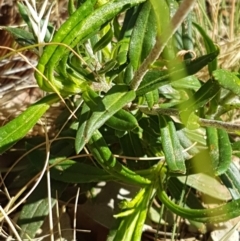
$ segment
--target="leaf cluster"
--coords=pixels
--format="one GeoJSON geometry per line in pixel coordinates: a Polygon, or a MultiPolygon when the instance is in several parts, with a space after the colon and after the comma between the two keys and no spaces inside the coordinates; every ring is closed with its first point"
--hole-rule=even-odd
{"type": "MultiPolygon", "coordinates": [[[[121,202],[121,212],[114,216],[119,220],[117,228],[113,226],[109,240],[140,240],[145,220],[155,198],[175,214],[187,219],[203,231],[205,223],[222,222],[240,215],[239,182],[239,172],[232,161],[233,154],[239,156],[239,144],[234,137],[239,134],[239,127],[225,122],[227,115],[239,107],[237,100],[240,92],[239,74],[218,68],[217,59],[220,50],[201,27],[189,15],[177,30],[166,43],[161,43],[160,40],[174,13],[179,8],[178,1],[162,1],[162,6],[154,5],[154,1],[134,0],[99,1],[90,0],[74,2],[69,0],[69,18],[54,34],[50,43],[45,46],[39,59],[35,76],[40,88],[48,92],[54,92],[31,106],[17,118],[0,128],[0,152],[4,153],[25,136],[52,104],[64,99],[70,103],[62,115],[56,120],[63,124],[66,120],[65,116],[69,109],[73,112],[66,125],[61,130],[60,138],[55,137],[50,143],[48,163],[52,181],[52,189],[60,191],[73,183],[81,185],[88,183],[93,184],[102,181],[113,181],[138,187],[139,191],[131,201],[121,202]],[[166,45],[163,52],[149,65],[147,71],[139,81],[138,89],[132,88],[132,82],[158,44],[166,45]],[[221,203],[219,207],[212,209],[204,209],[196,194],[196,190],[213,197],[221,203]],[[194,30],[199,33],[204,43],[206,54],[196,57],[192,56],[197,40],[192,37],[194,30]],[[208,68],[209,78],[206,82],[197,78],[195,74],[205,67],[208,68]],[[226,197],[213,191],[219,188],[223,189],[226,197]],[[184,48],[187,54],[179,57],[180,50],[184,48]],[[159,23],[159,17],[162,13],[165,17],[159,23]],[[177,202],[170,201],[169,196],[173,197],[177,202]],[[210,181],[214,187],[209,186],[210,181]]],[[[30,139],[25,149],[29,151],[28,157],[30,161],[26,169],[19,173],[19,179],[30,172],[25,183],[42,170],[46,159],[46,151],[41,148],[33,148],[30,139]]],[[[34,238],[35,234],[43,219],[30,223],[24,222],[30,218],[33,199],[36,199],[37,190],[24,206],[18,222],[22,230],[21,236],[34,238]]],[[[36,43],[37,39],[32,32],[7,28],[19,42],[31,35],[31,41],[36,43]]],[[[20,4],[20,12],[24,20],[31,24],[23,11],[24,7],[20,4]]],[[[46,199],[40,194],[38,205],[46,199]]],[[[41,215],[47,215],[47,211],[41,208],[41,215]]],[[[40,215],[38,209],[33,215],[40,215]]]]}

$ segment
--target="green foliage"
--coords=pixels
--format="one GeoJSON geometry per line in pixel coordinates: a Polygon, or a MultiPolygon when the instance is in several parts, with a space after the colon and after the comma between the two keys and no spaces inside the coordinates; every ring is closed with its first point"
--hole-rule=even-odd
{"type": "MultiPolygon", "coordinates": [[[[131,83],[137,71],[141,71],[142,66],[146,58],[150,57],[156,43],[161,44],[159,35],[164,29],[165,22],[159,23],[162,9],[151,5],[155,1],[133,0],[123,0],[107,1],[103,4],[95,0],[85,0],[76,10],[73,1],[69,2],[69,17],[54,35],[50,45],[45,46],[42,54],[39,59],[35,76],[40,88],[48,92],[55,92],[31,106],[17,118],[0,128],[0,150],[3,154],[26,134],[53,103],[59,101],[59,97],[68,98],[72,105],[80,107],[62,131],[62,137],[70,137],[71,141],[66,143],[64,138],[54,142],[51,146],[49,163],[52,180],[63,185],[71,183],[92,183],[100,181],[115,181],[142,187],[137,195],[130,202],[126,201],[121,204],[121,212],[114,217],[120,219],[118,228],[111,230],[115,235],[113,240],[140,240],[145,219],[153,198],[157,197],[161,203],[174,213],[193,222],[209,223],[222,222],[240,215],[240,194],[239,173],[232,162],[232,150],[239,154],[239,143],[234,140],[223,122],[223,115],[229,110],[224,107],[231,105],[234,97],[239,96],[239,79],[238,74],[218,68],[217,61],[219,50],[206,33],[199,25],[193,24],[204,40],[206,53],[193,60],[189,58],[182,61],[176,57],[178,46],[193,46],[184,42],[187,34],[191,37],[191,31],[182,33],[181,37],[176,42],[176,34],[172,37],[157,60],[153,59],[136,90],[131,89],[131,83]],[[187,208],[170,200],[167,193],[168,188],[176,200],[181,202],[181,194],[184,189],[184,179],[191,175],[201,176],[202,182],[195,182],[193,176],[185,184],[203,192],[203,186],[208,185],[209,179],[218,186],[220,179],[232,195],[233,200],[213,209],[203,208],[201,204],[195,205],[197,198],[193,192],[186,198],[187,208]],[[209,79],[205,82],[193,75],[208,65],[209,79]],[[79,154],[78,160],[72,160],[71,155],[79,154]],[[89,162],[89,155],[95,164],[89,162]]],[[[30,212],[31,206],[27,203],[24,207],[18,224],[33,238],[37,229],[41,224],[41,220],[32,228],[21,221],[43,215],[42,220],[47,214],[46,210],[30,212]]],[[[37,170],[41,171],[45,160],[45,151],[39,150],[30,150],[29,158],[37,170]]],[[[32,31],[7,29],[19,41],[29,36],[29,44],[36,40],[32,31]]],[[[206,188],[205,192],[222,201],[220,196],[206,188]]],[[[168,9],[168,1],[164,2],[164,11],[170,11],[166,14],[171,16],[173,9],[168,9]]],[[[39,200],[38,205],[42,205],[45,197],[37,197],[36,192],[31,195],[39,200]]],[[[23,18],[31,29],[29,19],[20,8],[23,18]]],[[[237,126],[234,134],[240,134],[237,126]]],[[[176,10],[178,1],[174,1],[176,10]]],[[[236,108],[234,104],[231,111],[236,108]]]]}
{"type": "Polygon", "coordinates": [[[15,119],[9,123],[4,126],[0,128],[0,153],[4,153],[5,151],[11,147],[19,140],[25,136],[29,131],[37,122],[50,106],[53,103],[59,100],[59,98],[54,94],[52,94],[42,99],[28,108],[25,112],[20,115],[15,119]]]}

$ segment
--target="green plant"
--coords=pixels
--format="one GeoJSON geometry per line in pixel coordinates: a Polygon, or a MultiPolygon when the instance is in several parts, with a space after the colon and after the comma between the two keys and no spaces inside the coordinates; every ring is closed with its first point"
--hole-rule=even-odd
{"type": "MultiPolygon", "coordinates": [[[[238,181],[239,175],[231,161],[232,151],[238,152],[239,143],[232,138],[231,133],[238,134],[240,126],[224,122],[221,118],[227,113],[238,108],[239,104],[234,102],[234,98],[239,95],[239,74],[216,68],[219,50],[201,27],[188,21],[188,33],[178,30],[195,1],[185,0],[178,7],[178,1],[159,1],[129,0],[101,1],[87,0],[75,2],[69,1],[69,18],[51,38],[46,39],[50,43],[43,43],[43,36],[37,38],[38,34],[28,19],[24,19],[29,25],[35,46],[45,46],[37,50],[40,56],[35,76],[40,88],[47,92],[55,92],[43,98],[12,121],[0,128],[0,150],[3,154],[18,141],[22,139],[53,103],[65,99],[69,99],[72,117],[68,124],[61,129],[61,136],[70,139],[48,140],[45,151],[26,145],[31,163],[26,169],[31,173],[29,180],[40,171],[44,172],[49,164],[53,190],[65,187],[69,183],[90,183],[105,180],[111,180],[140,187],[138,194],[130,201],[124,201],[120,204],[122,212],[114,216],[120,220],[118,228],[114,232],[114,240],[140,240],[144,223],[153,198],[157,197],[161,203],[174,213],[193,222],[208,223],[222,222],[240,215],[239,185],[238,181]],[[222,202],[220,206],[212,209],[204,208],[192,191],[185,186],[182,178],[186,177],[186,185],[191,185],[197,190],[203,191],[200,184],[188,181],[192,175],[200,175],[206,181],[205,175],[218,183],[222,182],[231,192],[233,201],[226,203],[206,188],[205,193],[214,196],[222,202]],[[206,53],[193,60],[188,54],[183,61],[175,57],[184,45],[187,50],[192,50],[195,40],[191,38],[192,27],[199,32],[204,41],[206,53]],[[206,66],[208,66],[209,80],[204,82],[193,75],[206,66]],[[94,158],[94,166],[85,159],[90,156],[94,158]],[[79,154],[76,162],[72,157],[75,153],[79,154]],[[170,194],[178,203],[169,199],[170,194]],[[186,33],[191,40],[186,42],[186,33]],[[171,21],[171,14],[176,13],[171,21]],[[187,207],[182,206],[183,201],[187,207]]],[[[36,230],[41,224],[42,220],[34,226],[28,225],[25,229],[23,220],[29,217],[30,205],[25,205],[19,219],[19,225],[23,230],[22,237],[34,237],[36,230]]],[[[7,28],[19,41],[26,37],[27,31],[17,31],[7,28]]],[[[45,31],[52,30],[46,19],[43,23],[45,31]]],[[[26,6],[19,4],[20,13],[25,16],[26,6]]],[[[9,207],[13,207],[14,203],[10,202],[9,207]]],[[[43,216],[48,212],[44,209],[43,216]]]]}

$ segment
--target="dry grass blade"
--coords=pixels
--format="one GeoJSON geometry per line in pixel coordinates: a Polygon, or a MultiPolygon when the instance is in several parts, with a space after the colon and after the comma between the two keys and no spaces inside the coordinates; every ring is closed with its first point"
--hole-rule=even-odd
{"type": "Polygon", "coordinates": [[[9,225],[11,229],[15,236],[15,237],[18,241],[22,241],[22,240],[14,226],[10,219],[8,215],[4,210],[0,204],[0,211],[5,219],[9,225]]]}
{"type": "Polygon", "coordinates": [[[79,197],[80,189],[79,187],[77,190],[77,192],[75,200],[74,213],[73,228],[73,239],[74,241],[77,240],[76,236],[76,232],[77,228],[76,230],[77,218],[77,210],[79,197]]]}
{"type": "MultiPolygon", "coordinates": [[[[239,52],[240,48],[240,42],[239,31],[240,17],[239,13],[240,5],[240,1],[230,0],[216,0],[210,0],[206,1],[199,1],[194,10],[196,18],[196,22],[201,25],[208,34],[216,43],[220,49],[220,53],[218,57],[218,63],[220,68],[227,69],[233,71],[238,71],[240,66],[240,56],[239,52]]],[[[205,48],[200,36],[197,33],[195,39],[201,39],[196,44],[199,49],[201,53],[204,53],[205,48]]],[[[202,79],[207,80],[209,76],[206,69],[197,74],[202,79]]]]}

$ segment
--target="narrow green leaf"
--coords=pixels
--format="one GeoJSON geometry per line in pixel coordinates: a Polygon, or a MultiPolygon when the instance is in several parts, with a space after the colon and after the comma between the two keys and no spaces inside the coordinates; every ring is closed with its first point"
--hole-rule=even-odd
{"type": "Polygon", "coordinates": [[[116,178],[123,182],[125,182],[136,185],[146,185],[151,183],[150,179],[145,178],[131,170],[126,167],[116,160],[104,139],[101,133],[97,130],[91,135],[91,137],[87,145],[91,153],[95,159],[102,167],[105,170],[116,178]]]}
{"type": "MultiPolygon", "coordinates": [[[[153,184],[150,186],[145,188],[145,193],[144,193],[142,202],[138,205],[137,204],[137,209],[139,209],[140,213],[134,230],[132,238],[130,240],[137,241],[141,239],[142,235],[143,227],[145,223],[146,218],[148,213],[148,209],[153,196],[153,194],[154,196],[156,191],[153,184]]],[[[129,234],[130,235],[131,235],[130,231],[129,234]]]]}
{"type": "Polygon", "coordinates": [[[60,98],[56,95],[54,94],[49,96],[48,96],[39,101],[32,105],[26,110],[17,117],[5,125],[0,128],[0,154],[4,152],[14,145],[15,143],[25,136],[28,132],[37,122],[41,117],[48,109],[52,103],[56,102],[60,98]]]}
{"type": "Polygon", "coordinates": [[[93,90],[88,86],[86,86],[85,90],[82,94],[82,97],[84,101],[93,113],[94,111],[98,112],[101,112],[105,110],[105,107],[102,101],[102,98],[93,90]]]}
{"type": "MultiPolygon", "coordinates": [[[[172,198],[174,198],[177,202],[181,200],[183,190],[184,190],[186,194],[184,202],[184,207],[191,209],[194,208],[203,208],[203,206],[201,202],[197,197],[191,188],[186,188],[186,183],[181,183],[177,178],[171,177],[168,181],[168,189],[171,194],[172,198]]],[[[189,220],[188,220],[191,225],[192,226],[196,228],[200,233],[205,234],[207,231],[207,226],[205,223],[189,220]]]]}
{"type": "Polygon", "coordinates": [[[128,131],[133,130],[133,129],[138,127],[138,122],[136,118],[130,113],[124,110],[125,109],[121,109],[118,111],[105,122],[107,126],[108,126],[116,130],[123,131],[128,131]]]}
{"type": "Polygon", "coordinates": [[[226,130],[221,129],[217,129],[219,142],[219,161],[218,165],[215,169],[217,175],[219,175],[225,173],[228,169],[232,161],[232,150],[231,145],[228,134],[226,131],[226,130]]]}
{"type": "MultiPolygon", "coordinates": [[[[87,0],[72,14],[68,20],[64,22],[60,29],[57,31],[52,40],[54,42],[63,42],[67,44],[72,42],[74,38],[75,35],[77,35],[75,28],[77,26],[93,11],[96,0],[87,0]],[[75,33],[74,36],[70,33],[75,33]],[[70,34],[71,36],[72,39],[70,39],[70,34]]],[[[39,61],[40,65],[51,59],[48,58],[51,57],[54,53],[56,54],[55,50],[58,49],[62,49],[62,53],[64,52],[65,48],[65,47],[57,45],[48,45],[42,55],[39,61]]],[[[59,55],[58,57],[58,61],[62,60],[61,59],[59,55]]]]}
{"type": "MultiPolygon", "coordinates": [[[[218,92],[220,90],[220,86],[215,81],[209,80],[201,86],[201,88],[191,97],[186,101],[185,101],[179,105],[180,115],[183,122],[185,125],[190,119],[190,117],[194,117],[195,116],[190,116],[201,107],[208,103],[218,92]]],[[[192,120],[197,122],[197,119],[195,118],[192,120]]]]}
{"type": "Polygon", "coordinates": [[[207,127],[206,130],[207,139],[207,143],[209,151],[209,154],[211,158],[213,166],[216,167],[218,166],[219,160],[219,149],[218,136],[217,129],[213,127],[207,127]]]}
{"type": "Polygon", "coordinates": [[[82,149],[81,143],[83,142],[83,137],[87,122],[90,117],[91,113],[90,108],[84,103],[80,114],[79,121],[79,127],[76,134],[75,147],[76,153],[78,154],[82,149]]]}
{"type": "Polygon", "coordinates": [[[72,15],[76,10],[75,3],[74,5],[74,0],[69,0],[68,5],[68,11],[69,15],[72,15]]]}
{"type": "Polygon", "coordinates": [[[127,57],[129,46],[129,39],[125,38],[118,42],[115,54],[116,61],[117,61],[119,65],[122,65],[127,63],[128,61],[128,55],[127,57]]]}
{"type": "Polygon", "coordinates": [[[189,75],[195,74],[196,73],[200,70],[205,66],[214,61],[219,54],[220,51],[219,48],[216,48],[213,52],[209,53],[198,58],[192,61],[188,64],[186,64],[186,70],[189,75]]]}
{"type": "Polygon", "coordinates": [[[119,40],[130,37],[134,26],[139,12],[141,9],[141,5],[137,6],[136,6],[127,10],[125,14],[124,19],[119,36],[119,40]]]}
{"type": "Polygon", "coordinates": [[[158,36],[159,36],[167,30],[166,27],[168,26],[170,17],[170,10],[168,4],[168,2],[166,1],[150,0],[153,10],[154,16],[155,14],[157,28],[158,36]]]}
{"type": "MultiPolygon", "coordinates": [[[[140,210],[138,209],[132,209],[130,214],[126,215],[126,217],[123,217],[119,226],[114,237],[113,241],[123,240],[128,241],[133,241],[132,236],[136,227],[138,222],[139,214],[140,210]]],[[[128,209],[127,211],[129,211],[128,209]]]]}
{"type": "Polygon", "coordinates": [[[228,191],[226,187],[221,184],[217,179],[204,173],[199,173],[190,175],[186,178],[185,176],[180,177],[176,177],[184,184],[185,183],[189,186],[203,193],[215,198],[219,200],[225,201],[229,201],[231,198],[231,196],[228,191]]]}
{"type": "Polygon", "coordinates": [[[81,150],[85,144],[86,144],[93,133],[94,131],[98,129],[112,116],[125,105],[130,102],[135,98],[135,92],[133,91],[129,91],[128,87],[125,85],[115,85],[110,89],[102,100],[102,101],[97,102],[99,103],[93,102],[99,105],[99,109],[93,112],[91,116],[87,122],[84,131],[84,133],[80,141],[77,145],[78,145],[78,150],[81,150]]]}
{"type": "Polygon", "coordinates": [[[199,152],[198,148],[195,146],[193,146],[194,142],[190,140],[190,138],[186,135],[184,130],[186,129],[182,129],[177,131],[178,138],[182,147],[184,148],[182,149],[186,149],[190,147],[191,146],[192,146],[189,150],[186,152],[193,156],[199,152]]]}
{"type": "Polygon", "coordinates": [[[170,118],[159,115],[158,117],[159,119],[159,124],[161,132],[161,137],[162,145],[166,161],[169,168],[171,172],[185,173],[186,171],[185,162],[184,157],[182,152],[183,150],[178,139],[177,133],[174,124],[170,118]]]}
{"type": "MultiPolygon", "coordinates": [[[[169,199],[167,194],[164,190],[162,183],[159,186],[158,192],[157,193],[158,197],[167,208],[176,214],[188,219],[206,223],[216,223],[223,222],[228,220],[239,216],[240,212],[239,207],[240,203],[240,199],[227,203],[215,208],[205,209],[190,209],[179,206],[169,199]]],[[[164,182],[166,175],[166,170],[167,169],[163,168],[161,169],[160,178],[161,182],[164,182]]]]}
{"type": "Polygon", "coordinates": [[[148,27],[146,30],[146,32],[143,40],[141,56],[141,61],[142,63],[147,56],[148,56],[156,41],[157,29],[156,23],[156,19],[155,14],[153,8],[152,8],[149,15],[148,20],[148,27]]]}
{"type": "Polygon", "coordinates": [[[152,18],[154,18],[154,12],[152,11],[152,7],[151,4],[148,0],[146,3],[143,3],[142,7],[138,15],[136,22],[134,26],[129,45],[129,54],[130,62],[133,67],[134,70],[138,70],[137,69],[146,55],[147,57],[146,50],[150,51],[155,41],[156,34],[156,25],[151,22],[152,18]],[[143,51],[145,51],[144,57],[142,58],[143,51]],[[155,34],[152,34],[152,32],[155,32],[155,34]]]}
{"type": "Polygon", "coordinates": [[[113,36],[113,32],[111,27],[110,25],[109,29],[105,35],[101,37],[99,41],[93,46],[93,52],[95,53],[100,50],[107,46],[110,41],[112,40],[113,36]]]}
{"type": "MultiPolygon", "coordinates": [[[[120,137],[120,142],[124,155],[129,156],[136,157],[140,157],[144,156],[145,152],[144,152],[142,144],[140,139],[138,135],[130,132],[129,132],[126,134],[121,138],[120,137]]],[[[131,166],[132,161],[134,165],[134,163],[132,160],[129,164],[131,168],[131,166]]]]}
{"type": "MultiPolygon", "coordinates": [[[[34,238],[44,221],[49,212],[47,193],[47,183],[45,178],[43,178],[40,183],[28,199],[21,212],[17,224],[20,226],[21,230],[20,236],[24,239],[34,238]]],[[[66,186],[66,184],[52,180],[51,183],[51,196],[52,194],[51,203],[53,207],[57,201],[56,196],[56,192],[58,193],[58,197],[60,197],[62,193],[66,186]]]]}
{"type": "MultiPolygon", "coordinates": [[[[194,41],[192,27],[192,21],[194,13],[195,12],[191,11],[186,18],[184,22],[183,20],[182,27],[182,36],[183,48],[181,49],[188,50],[193,50],[194,48],[194,41]]],[[[192,57],[191,53],[187,53],[184,57],[184,59],[187,59],[192,57]]],[[[209,52],[213,52],[215,50],[213,50],[209,52]]]]}
{"type": "Polygon", "coordinates": [[[228,90],[229,90],[235,94],[239,96],[240,94],[240,79],[233,73],[227,70],[219,69],[213,72],[214,79],[224,88],[228,90]]]}
{"type": "MultiPolygon", "coordinates": [[[[217,50],[217,46],[215,45],[213,41],[208,35],[204,29],[199,25],[198,24],[193,22],[193,26],[197,29],[202,36],[205,44],[205,47],[207,51],[207,53],[209,53],[213,52],[217,50]]],[[[217,59],[214,59],[212,62],[208,63],[208,69],[210,74],[217,69],[217,59]]]]}
{"type": "Polygon", "coordinates": [[[206,128],[207,137],[207,141],[209,152],[214,170],[216,175],[220,175],[226,172],[228,169],[232,160],[232,150],[228,135],[228,134],[225,130],[221,129],[217,129],[212,127],[207,127],[209,128],[206,128]]]}
{"type": "MultiPolygon", "coordinates": [[[[52,179],[66,183],[86,183],[104,181],[114,180],[115,178],[102,169],[86,164],[76,161],[70,160],[65,157],[60,157],[56,158],[51,158],[48,163],[52,166],[50,170],[51,176],[52,179]]],[[[38,150],[30,152],[29,156],[31,160],[32,166],[39,171],[41,171],[44,165],[45,159],[45,153],[38,150]]]]}
{"type": "Polygon", "coordinates": [[[103,67],[98,71],[98,74],[104,74],[108,72],[109,71],[114,70],[112,69],[116,66],[117,62],[116,60],[110,60],[110,61],[105,63],[103,67]]]}
{"type": "Polygon", "coordinates": [[[14,37],[15,41],[19,43],[19,44],[23,46],[27,46],[35,44],[35,39],[32,33],[29,32],[23,29],[17,28],[6,27],[3,29],[5,29],[14,37]]]}
{"type": "Polygon", "coordinates": [[[131,64],[128,64],[126,68],[125,69],[124,73],[123,80],[125,84],[129,85],[129,84],[131,81],[133,77],[134,72],[133,70],[133,66],[132,68],[131,64]]]}
{"type": "Polygon", "coordinates": [[[240,199],[240,174],[239,169],[233,162],[231,163],[230,164],[229,169],[222,175],[220,177],[225,186],[227,187],[231,194],[234,200],[239,199],[240,199]]]}
{"type": "Polygon", "coordinates": [[[196,91],[201,87],[201,84],[197,77],[193,75],[192,75],[171,83],[171,86],[178,89],[190,89],[196,91]]]}
{"type": "Polygon", "coordinates": [[[114,36],[118,41],[120,38],[120,32],[122,25],[122,23],[119,23],[118,20],[118,16],[116,16],[113,20],[113,30],[114,36]]]}
{"type": "Polygon", "coordinates": [[[168,71],[165,70],[161,71],[154,70],[150,71],[144,76],[143,80],[140,85],[136,92],[136,96],[142,95],[148,92],[158,88],[163,85],[170,84],[174,81],[174,82],[179,80],[182,79],[182,76],[188,74],[188,75],[192,75],[196,73],[209,63],[215,59],[219,53],[219,50],[216,50],[215,52],[202,56],[192,61],[187,61],[185,62],[185,66],[181,64],[181,66],[175,68],[168,71]],[[175,77],[179,76],[179,79],[175,77]]]}
{"type": "Polygon", "coordinates": [[[156,90],[151,91],[145,94],[145,97],[149,108],[151,109],[154,105],[158,103],[159,99],[159,96],[157,88],[156,90]]]}
{"type": "Polygon", "coordinates": [[[27,7],[23,4],[21,2],[17,2],[18,10],[22,18],[27,24],[29,28],[31,27],[31,23],[27,9],[27,7]]]}
{"type": "Polygon", "coordinates": [[[233,154],[234,155],[238,157],[240,157],[240,141],[236,141],[231,144],[232,148],[233,154]]]}

